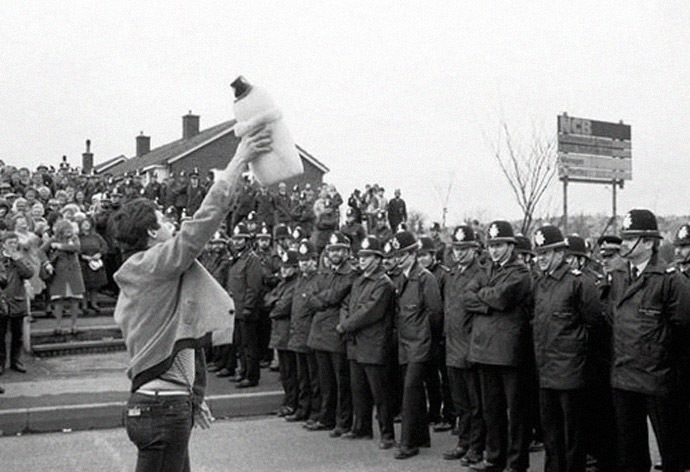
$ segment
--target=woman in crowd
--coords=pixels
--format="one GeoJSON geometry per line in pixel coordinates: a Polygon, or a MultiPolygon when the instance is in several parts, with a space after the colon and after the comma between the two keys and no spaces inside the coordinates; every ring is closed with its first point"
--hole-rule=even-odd
{"type": "Polygon", "coordinates": [[[31,301],[40,293],[45,289],[46,285],[39,275],[39,270],[43,261],[46,256],[41,257],[40,251],[41,241],[33,230],[33,220],[29,219],[24,213],[18,213],[12,218],[13,230],[17,234],[19,248],[26,261],[30,266],[33,272],[33,276],[25,282],[27,295],[27,301],[31,301]]]}
{"type": "Polygon", "coordinates": [[[54,272],[49,284],[50,299],[53,303],[54,314],[56,318],[55,334],[65,334],[62,328],[62,319],[65,308],[69,310],[71,317],[71,332],[76,334],[77,328],[78,306],[85,291],[84,284],[78,257],[80,246],[79,239],[74,230],[73,224],[65,219],[58,219],[53,228],[54,236],[45,243],[44,247],[48,252],[48,256],[54,272]]]}
{"type": "Polygon", "coordinates": [[[80,222],[79,229],[79,238],[81,251],[80,256],[81,269],[85,287],[84,308],[86,310],[90,309],[99,314],[100,308],[97,303],[96,298],[96,292],[107,284],[107,279],[102,256],[107,253],[108,247],[106,242],[94,229],[93,221],[90,217],[86,217],[80,222]]]}

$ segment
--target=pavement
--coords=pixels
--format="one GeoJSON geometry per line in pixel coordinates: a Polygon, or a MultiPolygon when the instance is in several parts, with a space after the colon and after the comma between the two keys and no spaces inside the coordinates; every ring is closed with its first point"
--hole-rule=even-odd
{"type": "MultiPolygon", "coordinates": [[[[194,429],[190,443],[191,469],[195,471],[241,472],[266,471],[330,471],[410,472],[423,470],[444,472],[464,470],[457,461],[442,460],[442,452],[452,448],[458,439],[449,433],[432,433],[431,448],[422,448],[419,455],[403,461],[393,459],[394,449],[382,451],[377,448],[378,439],[354,441],[330,438],[326,432],[312,432],[304,430],[299,423],[288,423],[276,417],[216,421],[210,430],[194,429]]],[[[0,452],[3,472],[28,471],[36,472],[49,471],[93,471],[114,472],[135,470],[136,448],[128,439],[124,428],[84,432],[60,433],[0,438],[0,452]]],[[[530,459],[531,471],[543,471],[543,453],[532,453],[530,459]]],[[[396,427],[396,438],[400,435],[399,423],[396,427]]]]}
{"type": "MultiPolygon", "coordinates": [[[[40,358],[24,355],[22,360],[28,372],[24,375],[7,369],[0,379],[0,384],[7,392],[0,397],[0,435],[8,435],[43,432],[121,427],[124,423],[123,410],[129,394],[130,384],[125,374],[127,359],[126,352],[119,351],[99,354],[83,354],[67,356],[40,358]]],[[[266,415],[279,406],[282,396],[278,373],[263,368],[259,387],[239,390],[226,379],[221,379],[212,374],[208,376],[207,400],[217,417],[229,417],[266,415]]]]}

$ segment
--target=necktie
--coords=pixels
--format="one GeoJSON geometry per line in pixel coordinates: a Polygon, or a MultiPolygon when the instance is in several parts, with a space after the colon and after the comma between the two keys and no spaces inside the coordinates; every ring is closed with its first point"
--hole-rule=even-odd
{"type": "Polygon", "coordinates": [[[631,272],[633,281],[637,280],[637,279],[639,275],[639,269],[635,266],[633,266],[631,272]]]}

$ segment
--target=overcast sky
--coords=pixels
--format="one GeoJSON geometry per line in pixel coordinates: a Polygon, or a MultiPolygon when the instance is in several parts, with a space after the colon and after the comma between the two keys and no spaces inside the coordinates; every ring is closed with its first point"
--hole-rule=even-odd
{"type": "MultiPolygon", "coordinates": [[[[0,103],[5,122],[0,126],[1,157],[8,163],[34,167],[40,163],[57,163],[64,153],[78,166],[86,137],[91,139],[96,163],[121,154],[134,155],[136,135],[141,131],[152,137],[152,148],[181,137],[181,116],[190,110],[200,115],[202,129],[233,117],[230,82],[238,73],[268,88],[282,109],[295,140],[332,169],[326,178],[347,195],[354,188],[377,182],[389,189],[400,187],[410,206],[440,220],[441,200],[437,190],[454,183],[449,205],[449,224],[468,216],[517,218],[521,214],[484,138],[496,132],[501,115],[518,134],[528,135],[533,122],[555,137],[557,115],[565,111],[574,116],[610,121],[623,120],[632,126],[633,179],[619,195],[619,213],[631,207],[648,207],[662,214],[688,214],[690,82],[690,5],[686,2],[506,2],[367,2],[173,2],[5,2],[0,20],[0,103]]],[[[572,185],[569,200],[571,213],[610,212],[610,189],[601,185],[572,185]]],[[[561,186],[555,185],[546,202],[552,214],[561,214],[561,186]]]]}

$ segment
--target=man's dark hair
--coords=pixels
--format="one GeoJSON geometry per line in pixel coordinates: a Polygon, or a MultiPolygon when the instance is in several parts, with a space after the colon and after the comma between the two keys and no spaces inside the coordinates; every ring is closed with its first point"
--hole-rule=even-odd
{"type": "Polygon", "coordinates": [[[159,228],[156,212],[157,208],[156,204],[150,200],[145,198],[138,198],[123,205],[112,217],[112,227],[114,230],[116,239],[121,245],[123,251],[138,251],[147,249],[149,239],[148,230],[159,228]]]}

